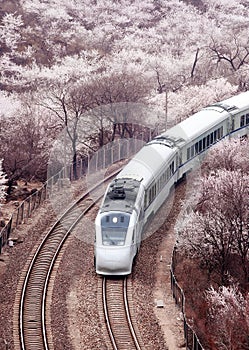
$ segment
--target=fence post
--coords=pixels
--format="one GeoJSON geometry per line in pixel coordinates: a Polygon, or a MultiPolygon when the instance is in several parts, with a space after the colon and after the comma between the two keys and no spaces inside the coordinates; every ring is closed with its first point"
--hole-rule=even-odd
{"type": "Polygon", "coordinates": [[[81,157],[80,162],[80,179],[82,177],[83,171],[83,160],[81,157]]]}
{"type": "Polygon", "coordinates": [[[114,156],[115,144],[114,147],[111,148],[111,164],[113,164],[114,160],[114,156]]]}
{"type": "Polygon", "coordinates": [[[9,221],[7,232],[7,237],[9,238],[12,228],[12,225],[13,215],[12,215],[9,221]]]}
{"type": "Polygon", "coordinates": [[[90,173],[90,154],[88,150],[87,161],[87,175],[91,174],[90,173]]]}
{"type": "Polygon", "coordinates": [[[28,203],[27,214],[28,219],[30,216],[30,205],[31,207],[30,202],[30,197],[28,197],[27,200],[28,203]]]}
{"type": "Polygon", "coordinates": [[[108,161],[106,158],[107,154],[105,146],[103,149],[103,160],[102,169],[104,169],[105,168],[108,161]]]}
{"type": "Polygon", "coordinates": [[[38,192],[37,190],[38,196],[38,206],[40,206],[41,202],[42,189],[41,188],[38,192]]]}
{"type": "Polygon", "coordinates": [[[173,298],[174,298],[177,305],[181,304],[180,305],[183,316],[184,337],[186,342],[186,349],[189,350],[195,350],[196,341],[198,341],[198,346],[197,350],[203,350],[203,348],[199,341],[197,336],[193,329],[189,326],[186,319],[185,310],[185,296],[183,291],[178,284],[175,277],[174,272],[177,258],[176,255],[176,251],[175,246],[172,253],[171,262],[171,266],[170,270],[171,276],[171,286],[173,298]]]}
{"type": "Polygon", "coordinates": [[[120,161],[121,157],[121,150],[120,143],[120,139],[118,139],[118,158],[120,161]]]}
{"type": "Polygon", "coordinates": [[[21,222],[25,221],[24,220],[24,202],[22,202],[21,207],[21,222]]]}
{"type": "Polygon", "coordinates": [[[32,207],[31,214],[34,210],[36,205],[36,193],[35,193],[31,196],[32,202],[32,207]]]}
{"type": "Polygon", "coordinates": [[[19,210],[20,206],[15,210],[17,210],[16,221],[16,228],[18,226],[19,222],[19,210]]]}
{"type": "Polygon", "coordinates": [[[45,194],[45,201],[48,197],[48,193],[47,189],[48,185],[48,183],[46,180],[44,188],[45,194]]]}
{"type": "Polygon", "coordinates": [[[98,168],[98,164],[99,152],[96,152],[96,160],[95,169],[97,172],[98,168]]]}

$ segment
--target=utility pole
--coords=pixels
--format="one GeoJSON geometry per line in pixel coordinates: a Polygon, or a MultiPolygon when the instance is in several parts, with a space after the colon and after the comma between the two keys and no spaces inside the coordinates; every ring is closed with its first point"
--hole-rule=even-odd
{"type": "Polygon", "coordinates": [[[159,79],[159,75],[157,71],[157,76],[159,85],[158,89],[157,89],[160,94],[165,93],[165,121],[164,119],[165,130],[166,132],[168,125],[168,92],[167,83],[161,84],[159,79]]]}
{"type": "Polygon", "coordinates": [[[165,131],[167,130],[167,126],[168,114],[168,92],[166,88],[165,89],[165,131]]]}

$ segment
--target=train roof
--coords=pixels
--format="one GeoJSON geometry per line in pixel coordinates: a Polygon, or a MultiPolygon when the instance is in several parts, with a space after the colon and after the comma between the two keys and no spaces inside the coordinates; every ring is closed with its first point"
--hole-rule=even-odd
{"type": "Polygon", "coordinates": [[[230,98],[223,101],[206,107],[170,129],[161,135],[162,136],[170,138],[175,138],[176,136],[185,140],[186,141],[190,141],[201,135],[213,127],[221,122],[226,119],[229,114],[233,114],[239,111],[249,108],[249,92],[246,92],[239,95],[230,98]]]}
{"type": "Polygon", "coordinates": [[[156,178],[160,172],[166,161],[170,163],[178,148],[202,135],[202,134],[211,129],[223,121],[227,119],[228,115],[242,111],[249,108],[249,91],[206,107],[201,110],[159,136],[158,136],[147,144],[136,154],[119,174],[117,178],[121,179],[124,178],[137,180],[137,181],[142,183],[146,187],[150,184],[152,180],[156,178]]]}
{"type": "Polygon", "coordinates": [[[141,185],[140,181],[135,179],[125,178],[119,178],[121,179],[115,178],[111,183],[108,188],[104,201],[101,207],[101,213],[105,212],[114,211],[120,211],[130,213],[133,211],[136,200],[140,185],[141,185]]]}
{"type": "Polygon", "coordinates": [[[246,92],[233,96],[227,99],[222,102],[223,104],[231,106],[235,106],[239,109],[244,110],[242,109],[247,109],[249,106],[249,91],[246,91],[246,92]]]}
{"type": "Polygon", "coordinates": [[[165,132],[163,135],[170,138],[177,135],[186,141],[190,141],[201,135],[207,131],[227,118],[227,113],[221,112],[221,113],[215,110],[211,109],[204,109],[196,113],[182,122],[173,127],[165,132]]]}
{"type": "Polygon", "coordinates": [[[156,143],[150,142],[143,147],[130,161],[125,167],[117,176],[119,179],[124,177],[136,179],[142,182],[145,187],[150,183],[152,179],[156,178],[160,172],[161,168],[165,165],[165,161],[169,161],[176,152],[176,147],[171,148],[164,144],[160,143],[156,143]]]}

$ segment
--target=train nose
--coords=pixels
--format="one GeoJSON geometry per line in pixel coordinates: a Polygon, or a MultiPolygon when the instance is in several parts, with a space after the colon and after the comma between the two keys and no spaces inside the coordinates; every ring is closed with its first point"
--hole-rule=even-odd
{"type": "Polygon", "coordinates": [[[123,248],[118,249],[118,251],[115,249],[98,248],[98,253],[96,259],[96,271],[98,274],[109,275],[123,275],[130,274],[131,272],[132,261],[131,260],[130,248],[126,247],[121,247],[123,248]]]}

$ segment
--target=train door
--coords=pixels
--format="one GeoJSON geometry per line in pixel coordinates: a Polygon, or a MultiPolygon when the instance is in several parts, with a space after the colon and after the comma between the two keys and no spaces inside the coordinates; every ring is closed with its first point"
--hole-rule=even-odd
{"type": "Polygon", "coordinates": [[[134,255],[136,255],[140,248],[142,237],[143,228],[144,224],[144,210],[143,201],[142,201],[140,206],[139,207],[140,212],[138,214],[138,219],[134,228],[134,246],[135,250],[134,255]]]}
{"type": "Polygon", "coordinates": [[[175,168],[176,173],[176,177],[175,181],[178,181],[180,176],[180,174],[178,170],[179,168],[182,164],[182,153],[180,149],[176,154],[176,170],[175,168]]]}

